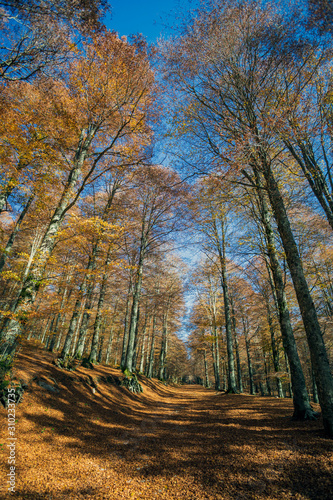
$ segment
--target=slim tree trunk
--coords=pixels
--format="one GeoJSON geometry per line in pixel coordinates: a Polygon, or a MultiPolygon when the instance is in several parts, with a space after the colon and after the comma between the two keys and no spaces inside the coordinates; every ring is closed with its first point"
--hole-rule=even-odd
{"type": "Polygon", "coordinates": [[[146,334],[147,330],[147,326],[148,324],[148,329],[149,331],[149,327],[150,319],[148,315],[148,308],[146,308],[145,320],[143,330],[142,337],[141,356],[139,369],[139,373],[143,373],[144,369],[144,361],[146,344],[147,338],[146,334]]]}
{"type": "Polygon", "coordinates": [[[118,332],[116,344],[116,349],[115,354],[114,363],[115,367],[117,365],[119,350],[120,339],[121,333],[120,329],[119,328],[118,332]]]}
{"type": "Polygon", "coordinates": [[[111,261],[111,246],[108,251],[107,257],[105,263],[105,272],[104,272],[100,289],[99,297],[94,325],[94,329],[89,360],[92,364],[96,362],[98,345],[99,341],[99,336],[102,323],[102,313],[104,305],[107,288],[109,272],[108,274],[108,267],[111,261]]]}
{"type": "Polygon", "coordinates": [[[206,349],[203,349],[203,356],[204,364],[205,382],[205,387],[208,388],[210,387],[209,377],[208,368],[206,352],[206,349]]]}
{"type": "MultiPolygon", "coordinates": [[[[269,328],[271,340],[271,344],[273,360],[274,370],[276,374],[280,372],[280,368],[279,353],[275,336],[275,332],[269,301],[266,296],[266,303],[267,317],[269,328]]],[[[275,375],[278,395],[279,398],[284,398],[282,384],[280,377],[277,375],[275,375]]]]}
{"type": "Polygon", "coordinates": [[[248,337],[248,328],[246,324],[246,321],[243,317],[243,329],[245,341],[246,350],[248,365],[249,382],[250,388],[250,394],[255,396],[256,392],[253,377],[253,369],[251,356],[250,349],[250,340],[248,337]]]}
{"type": "Polygon", "coordinates": [[[100,363],[102,362],[102,358],[104,342],[104,335],[101,335],[100,340],[99,349],[98,353],[97,362],[100,363]]]}
{"type": "Polygon", "coordinates": [[[227,277],[226,261],[225,220],[223,213],[220,218],[221,231],[222,239],[219,238],[218,234],[216,218],[214,220],[214,229],[217,248],[219,256],[221,277],[221,284],[223,292],[226,338],[228,362],[228,384],[227,393],[237,393],[235,370],[235,365],[233,347],[233,341],[231,321],[228,284],[227,277]]]}
{"type": "Polygon", "coordinates": [[[126,366],[125,365],[127,348],[128,344],[128,332],[130,308],[130,301],[132,293],[132,280],[130,279],[128,292],[127,297],[125,314],[124,325],[124,331],[122,349],[122,353],[120,365],[122,367],[126,366]]]}
{"type": "Polygon", "coordinates": [[[167,310],[163,317],[162,339],[160,355],[159,362],[159,380],[163,380],[164,378],[164,371],[167,352],[167,339],[168,329],[167,325],[168,319],[168,310],[167,310]]]}
{"type": "Polygon", "coordinates": [[[135,341],[135,335],[137,327],[139,305],[141,293],[142,282],[143,266],[145,254],[146,242],[144,234],[144,225],[143,225],[141,241],[139,255],[139,260],[137,270],[137,274],[134,286],[133,299],[130,319],[130,323],[128,340],[128,344],[126,353],[126,357],[124,365],[124,369],[126,369],[131,373],[133,369],[134,345],[135,341]]]}
{"type": "Polygon", "coordinates": [[[238,389],[240,393],[243,393],[242,373],[241,368],[240,356],[239,349],[239,345],[236,328],[236,318],[232,298],[230,298],[231,307],[232,315],[232,324],[233,334],[235,345],[236,358],[237,370],[237,375],[238,389]]]}
{"type": "Polygon", "coordinates": [[[148,365],[147,372],[147,376],[148,378],[152,378],[153,373],[154,357],[155,339],[156,323],[156,315],[154,312],[151,340],[150,351],[148,365]]]}
{"type": "Polygon", "coordinates": [[[135,333],[135,337],[133,349],[132,369],[134,372],[136,369],[137,357],[138,353],[139,339],[139,331],[140,311],[140,304],[139,304],[137,316],[136,328],[135,333]]]}
{"type": "MultiPolygon", "coordinates": [[[[113,333],[114,323],[114,319],[116,315],[118,304],[118,298],[116,298],[114,306],[114,308],[111,321],[109,338],[106,351],[106,358],[105,363],[108,364],[110,363],[111,352],[112,348],[113,338],[114,334],[113,333]]],[[[118,333],[118,337],[119,339],[119,335],[118,333]]]]}
{"type": "Polygon", "coordinates": [[[263,355],[264,367],[266,383],[267,391],[268,395],[271,396],[272,394],[272,392],[269,377],[269,368],[266,357],[266,353],[264,349],[263,350],[263,355]]]}

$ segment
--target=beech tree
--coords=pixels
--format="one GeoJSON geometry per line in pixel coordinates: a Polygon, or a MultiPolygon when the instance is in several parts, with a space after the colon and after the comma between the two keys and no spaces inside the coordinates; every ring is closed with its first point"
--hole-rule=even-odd
{"type": "Polygon", "coordinates": [[[179,135],[195,139],[198,147],[205,151],[211,163],[221,174],[228,169],[246,172],[245,179],[250,177],[256,188],[266,190],[282,243],[293,282],[306,333],[317,383],[325,430],[329,435],[333,435],[333,380],[316,311],[305,276],[300,256],[291,227],[278,177],[279,155],[272,133],[272,120],[269,115],[277,104],[271,102],[272,89],[279,85],[279,69],[282,65],[288,74],[288,64],[293,71],[293,58],[289,56],[289,47],[294,39],[295,27],[283,23],[281,17],[269,6],[263,9],[255,2],[245,2],[234,7],[226,2],[214,10],[202,8],[194,20],[173,45],[168,44],[168,55],[165,50],[170,78],[185,97],[181,105],[176,122],[179,135]]]}
{"type": "Polygon", "coordinates": [[[55,70],[70,57],[70,46],[74,43],[69,39],[77,32],[85,34],[102,30],[102,18],[108,8],[107,0],[64,0],[60,1],[54,0],[1,0],[0,5],[0,38],[1,42],[0,55],[0,78],[6,81],[27,80],[42,72],[55,70]]]}
{"type": "Polygon", "coordinates": [[[145,54],[113,34],[106,33],[95,37],[93,44],[85,46],[82,54],[72,66],[68,76],[68,80],[60,85],[53,82],[46,82],[51,108],[61,119],[49,124],[50,128],[48,132],[53,139],[54,146],[64,158],[62,174],[63,189],[40,245],[38,258],[23,285],[21,293],[14,312],[17,316],[9,321],[4,337],[7,353],[13,348],[15,339],[20,329],[18,316],[26,315],[35,298],[43,277],[43,270],[53,250],[58,232],[68,211],[77,201],[88,183],[101,176],[108,171],[107,157],[118,157],[119,163],[133,163],[133,157],[142,157],[144,148],[149,142],[150,130],[146,123],[147,116],[152,97],[153,77],[145,54]],[[52,129],[55,125],[59,127],[55,133],[52,129]],[[67,126],[62,128],[65,120],[67,126]]]}
{"type": "Polygon", "coordinates": [[[157,248],[161,247],[168,237],[180,228],[180,224],[185,222],[186,206],[184,202],[186,197],[186,187],[179,182],[179,177],[168,169],[157,166],[138,171],[136,175],[139,189],[136,194],[137,203],[136,210],[140,217],[139,223],[140,227],[138,235],[139,242],[136,263],[136,272],[133,285],[133,298],[130,316],[128,340],[126,356],[123,367],[131,372],[133,368],[133,361],[135,336],[141,292],[144,265],[147,254],[157,248]]]}

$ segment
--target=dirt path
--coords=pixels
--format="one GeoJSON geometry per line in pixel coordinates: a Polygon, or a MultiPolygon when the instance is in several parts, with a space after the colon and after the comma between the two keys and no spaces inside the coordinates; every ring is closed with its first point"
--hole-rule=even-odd
{"type": "MultiPolygon", "coordinates": [[[[81,378],[91,372],[81,368],[73,374],[68,374],[51,365],[45,353],[20,356],[21,376],[31,378],[34,373],[57,382],[60,392],[54,395],[32,381],[23,403],[17,407],[17,460],[16,492],[13,497],[27,500],[38,499],[110,499],[114,500],[141,499],[266,499],[331,500],[333,488],[332,472],[333,454],[333,443],[322,436],[321,422],[299,423],[290,421],[292,401],[242,395],[238,396],[226,395],[205,390],[199,386],[166,387],[156,381],[143,381],[144,391],[143,395],[132,395],[125,389],[100,383],[94,392],[81,378]]],[[[3,478],[8,471],[7,450],[0,452],[3,478]]],[[[120,373],[105,367],[98,367],[93,376],[120,373]]],[[[2,436],[6,436],[6,410],[1,410],[2,436]]]]}

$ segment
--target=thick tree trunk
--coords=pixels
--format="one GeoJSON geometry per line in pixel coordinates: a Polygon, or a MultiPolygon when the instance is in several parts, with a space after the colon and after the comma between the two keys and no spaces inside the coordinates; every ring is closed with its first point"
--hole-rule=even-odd
{"type": "MultiPolygon", "coordinates": [[[[325,431],[329,436],[333,437],[333,379],[326,350],[317,316],[316,310],[305,278],[301,261],[296,243],[294,239],[282,197],[276,182],[271,168],[267,167],[264,172],[266,182],[270,201],[286,255],[286,258],[293,282],[305,329],[310,350],[312,364],[315,375],[318,391],[318,395],[322,411],[323,421],[325,431]]],[[[294,383],[293,390],[295,391],[294,383]]]]}
{"type": "Polygon", "coordinates": [[[272,289],[275,295],[278,308],[280,327],[284,349],[288,358],[290,369],[293,389],[294,419],[312,419],[316,418],[316,414],[311,407],[302,369],[291,324],[282,271],[280,265],[275,244],[275,237],[270,221],[271,215],[264,197],[260,177],[257,171],[254,168],[254,173],[256,178],[257,190],[261,219],[264,227],[266,240],[266,246],[270,264],[268,271],[270,277],[269,268],[273,276],[274,286],[272,289]]]}
{"type": "Polygon", "coordinates": [[[19,231],[22,222],[26,214],[29,209],[32,202],[35,196],[34,194],[29,197],[29,198],[20,215],[14,226],[14,228],[9,238],[4,251],[0,259],[0,273],[1,273],[6,261],[6,260],[12,249],[15,239],[16,236],[19,231]]]}
{"type": "MultiPolygon", "coordinates": [[[[96,127],[91,127],[87,130],[82,131],[73,163],[73,166],[68,176],[67,181],[59,202],[53,214],[38,251],[38,260],[35,265],[31,269],[24,282],[13,312],[24,314],[29,311],[35,299],[43,279],[44,270],[55,245],[56,241],[56,236],[60,228],[73,197],[73,192],[81,174],[82,168],[92,141],[96,131],[96,127]]],[[[12,319],[7,325],[3,338],[8,350],[13,351],[15,348],[16,337],[21,333],[21,325],[18,320],[12,319]]]]}
{"type": "MultiPolygon", "coordinates": [[[[286,372],[289,378],[291,379],[290,368],[288,359],[285,349],[284,351],[284,355],[286,372]]],[[[293,396],[292,384],[291,381],[288,381],[288,390],[289,398],[292,398],[293,396]]]]}

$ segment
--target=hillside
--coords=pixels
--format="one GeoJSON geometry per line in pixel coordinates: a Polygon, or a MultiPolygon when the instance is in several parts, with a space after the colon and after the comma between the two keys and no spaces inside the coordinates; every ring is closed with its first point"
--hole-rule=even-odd
{"type": "MultiPolygon", "coordinates": [[[[14,497],[26,500],[41,499],[110,499],[114,500],[141,499],[288,499],[330,499],[333,486],[332,475],[333,443],[322,436],[321,421],[301,423],[291,421],[292,403],[289,399],[262,398],[245,395],[227,395],[193,385],[174,387],[142,378],[143,394],[134,395],[124,388],[106,381],[121,375],[121,371],[100,365],[94,370],[79,368],[74,372],[64,371],[51,364],[52,355],[30,342],[25,345],[16,362],[15,376],[29,384],[22,403],[17,406],[16,491],[14,497]],[[89,376],[98,384],[96,390],[91,386],[92,380],[89,376]]],[[[1,456],[2,478],[8,473],[8,453],[4,443],[7,435],[6,409],[1,408],[1,431],[3,438],[1,456]]]]}

